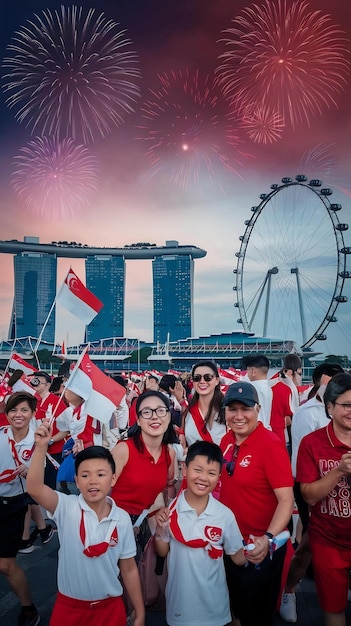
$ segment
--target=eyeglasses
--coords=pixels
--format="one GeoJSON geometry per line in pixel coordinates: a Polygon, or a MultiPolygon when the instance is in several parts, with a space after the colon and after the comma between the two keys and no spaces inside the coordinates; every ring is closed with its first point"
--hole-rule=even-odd
{"type": "Polygon", "coordinates": [[[239,450],[239,446],[235,444],[233,451],[232,459],[226,463],[226,470],[228,475],[231,476],[235,473],[234,472],[237,460],[239,450]]]}
{"type": "Polygon", "coordinates": [[[335,401],[334,404],[342,407],[344,410],[349,411],[351,410],[351,403],[340,403],[335,401]]]}
{"type": "Polygon", "coordinates": [[[165,407],[158,407],[154,409],[148,407],[143,409],[138,413],[138,415],[147,420],[152,418],[153,414],[154,413],[155,413],[157,417],[162,418],[166,417],[166,416],[169,411],[169,409],[165,407]]]}
{"type": "Polygon", "coordinates": [[[214,374],[206,373],[203,375],[199,374],[195,374],[192,378],[192,381],[196,383],[201,382],[201,381],[203,378],[205,382],[210,382],[215,376],[214,374]]]}

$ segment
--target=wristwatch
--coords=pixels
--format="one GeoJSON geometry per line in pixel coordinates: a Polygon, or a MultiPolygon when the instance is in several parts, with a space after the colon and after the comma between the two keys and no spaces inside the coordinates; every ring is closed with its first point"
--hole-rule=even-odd
{"type": "Polygon", "coordinates": [[[267,531],[264,534],[268,539],[269,544],[270,546],[273,540],[273,536],[274,538],[273,534],[267,531]]]}
{"type": "Polygon", "coordinates": [[[51,439],[50,439],[48,444],[49,446],[53,445],[54,441],[51,437],[51,439]]]}

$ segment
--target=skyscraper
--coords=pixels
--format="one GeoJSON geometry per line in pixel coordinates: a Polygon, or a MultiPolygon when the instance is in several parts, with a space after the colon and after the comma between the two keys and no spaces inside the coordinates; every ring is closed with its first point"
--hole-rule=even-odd
{"type": "MultiPolygon", "coordinates": [[[[173,254],[158,256],[154,258],[152,262],[153,274],[154,342],[165,343],[169,335],[170,341],[191,337],[193,332],[193,287],[194,261],[191,255],[175,255],[172,249],[173,254]]],[[[166,247],[176,247],[179,242],[171,241],[166,241],[166,247]]]]}
{"type": "MultiPolygon", "coordinates": [[[[9,333],[10,339],[28,336],[39,337],[56,295],[56,280],[57,260],[54,254],[30,252],[20,252],[14,256],[15,289],[12,316],[9,333]]],[[[43,333],[42,339],[53,344],[55,337],[55,311],[53,311],[43,333]]]]}
{"type": "Polygon", "coordinates": [[[124,333],[125,269],[125,262],[123,256],[102,255],[89,255],[86,259],[86,286],[90,290],[102,301],[104,305],[100,312],[88,326],[86,332],[86,341],[96,341],[102,338],[115,337],[123,337],[124,333]]]}

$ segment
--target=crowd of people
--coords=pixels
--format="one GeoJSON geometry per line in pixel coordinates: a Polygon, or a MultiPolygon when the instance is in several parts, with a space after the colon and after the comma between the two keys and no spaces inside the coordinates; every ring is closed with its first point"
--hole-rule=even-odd
{"type": "Polygon", "coordinates": [[[195,363],[188,374],[150,372],[138,381],[119,375],[113,378],[125,391],[109,422],[90,416],[79,386],[71,384],[67,367],[54,379],[44,371],[6,373],[2,375],[0,413],[0,572],[5,575],[20,603],[19,626],[36,626],[40,621],[25,573],[16,560],[17,552],[30,552],[36,540],[47,543],[57,530],[59,541],[57,597],[49,625],[76,626],[83,619],[87,625],[143,626],[145,622],[145,596],[140,562],[151,546],[161,572],[166,566],[165,609],[168,626],[272,626],[277,610],[288,624],[298,621],[295,588],[311,564],[319,602],[325,614],[325,626],[346,626],[345,612],[349,595],[351,560],[351,374],[335,363],[321,363],[314,369],[312,383],[301,393],[302,362],[297,354],[287,354],[280,370],[272,373],[267,356],[251,355],[243,361],[243,373],[237,382],[225,383],[215,362],[208,360],[195,363]],[[300,524],[292,526],[293,508],[298,507],[300,524]]]}

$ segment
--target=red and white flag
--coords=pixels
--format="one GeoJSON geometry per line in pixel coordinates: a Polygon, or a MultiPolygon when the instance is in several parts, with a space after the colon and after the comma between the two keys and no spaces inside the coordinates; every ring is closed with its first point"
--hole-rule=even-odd
{"type": "Polygon", "coordinates": [[[111,378],[107,376],[92,362],[87,354],[85,353],[78,366],[73,371],[70,377],[66,383],[65,387],[82,397],[86,402],[85,406],[87,414],[105,424],[109,422],[113,412],[119,405],[126,392],[125,387],[119,384],[111,378]]]}
{"type": "Polygon", "coordinates": [[[87,326],[99,312],[103,306],[103,304],[91,291],[86,288],[72,269],[71,267],[64,281],[56,296],[56,301],[58,302],[72,314],[81,320],[87,326]]]}
{"type": "Polygon", "coordinates": [[[33,374],[38,370],[34,367],[25,361],[21,356],[16,353],[12,353],[12,354],[9,360],[8,368],[13,369],[13,370],[20,369],[27,375],[33,374]]]}

